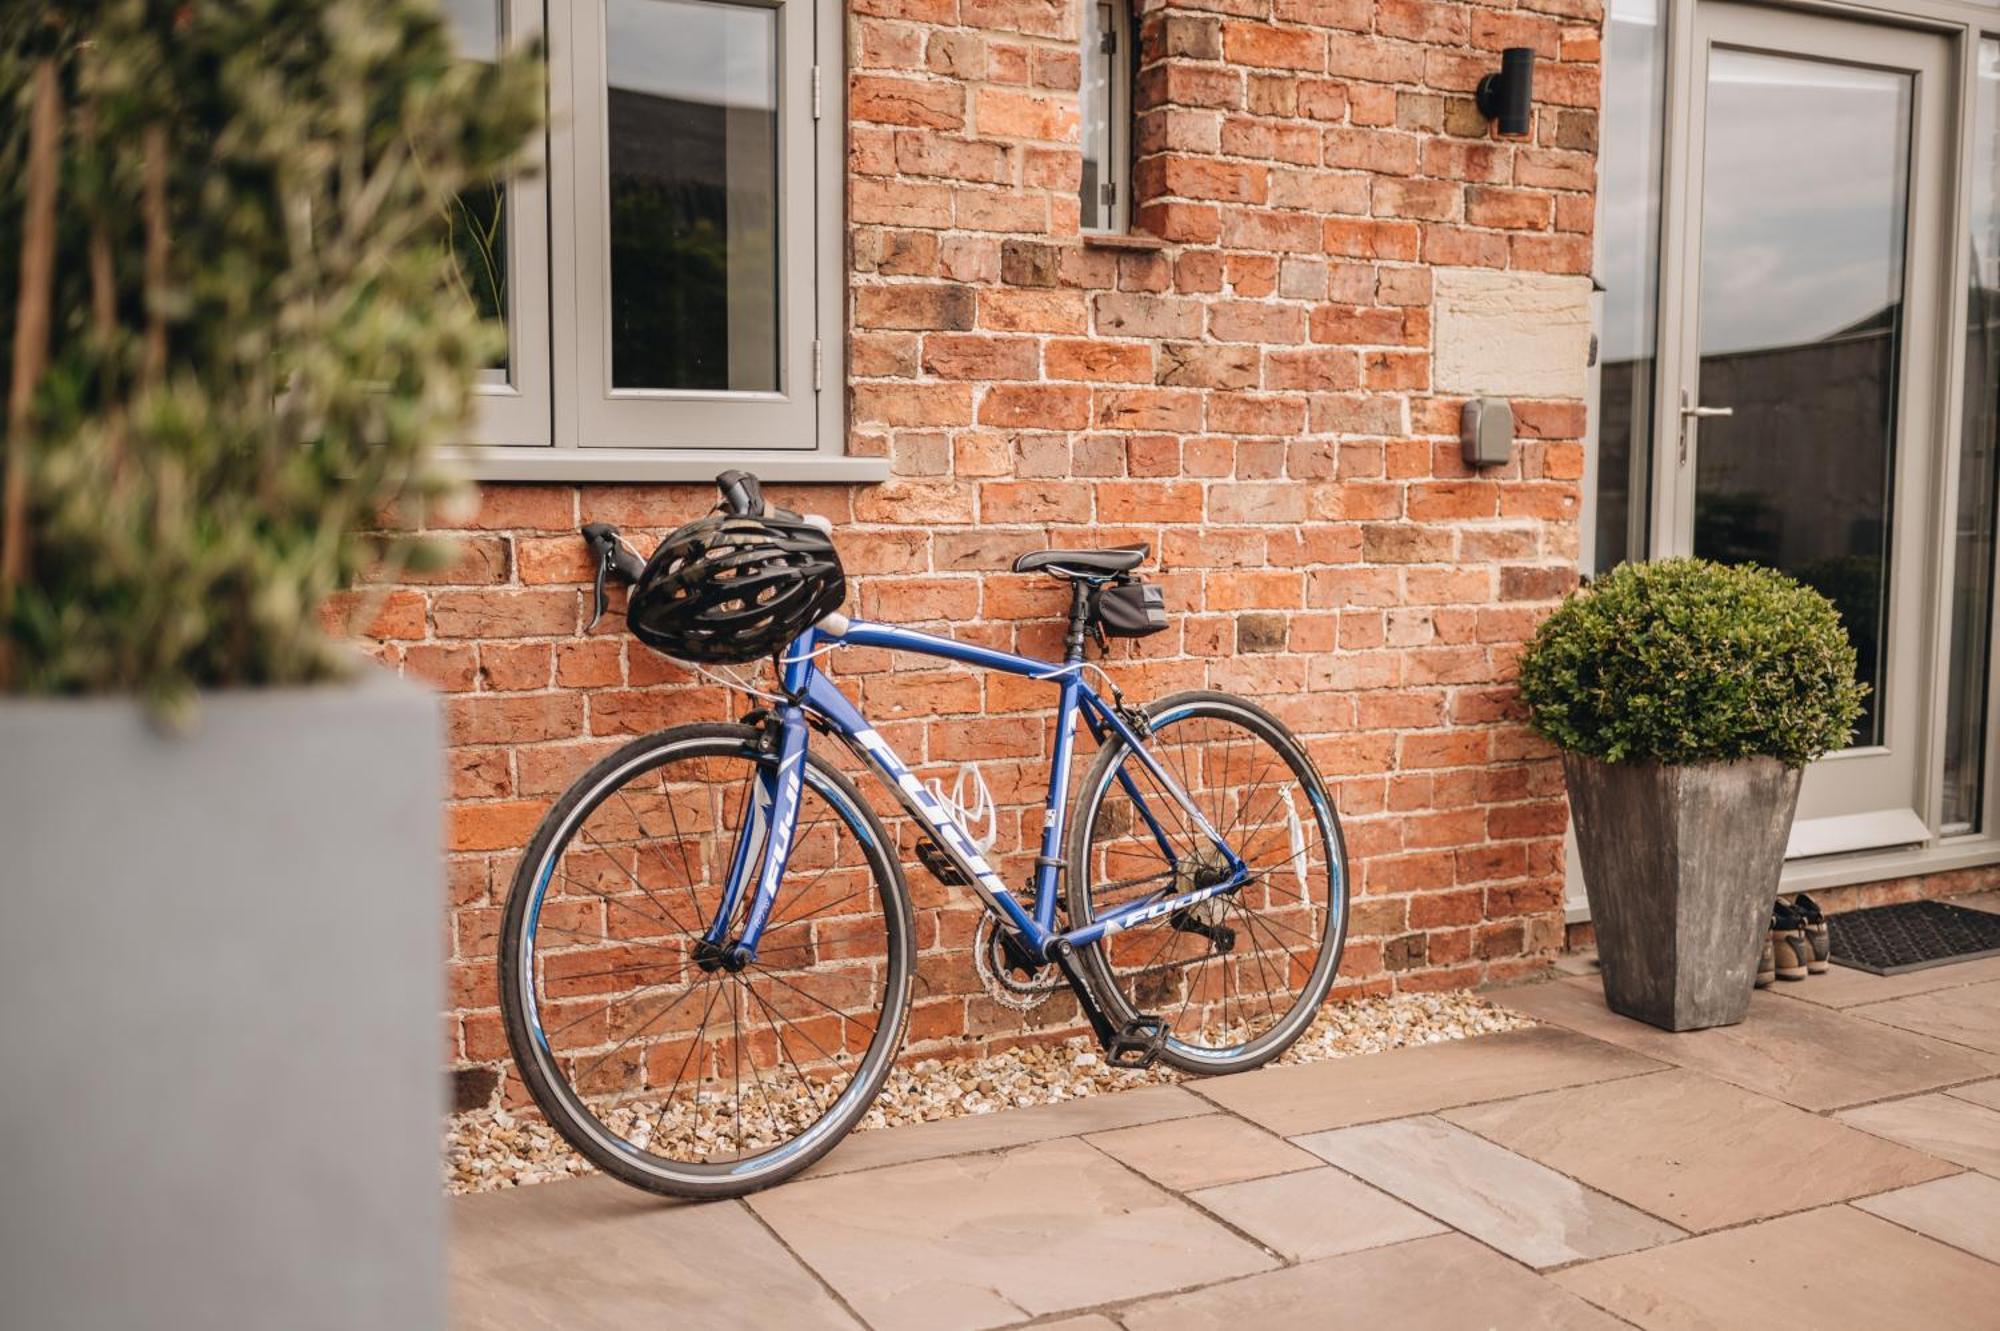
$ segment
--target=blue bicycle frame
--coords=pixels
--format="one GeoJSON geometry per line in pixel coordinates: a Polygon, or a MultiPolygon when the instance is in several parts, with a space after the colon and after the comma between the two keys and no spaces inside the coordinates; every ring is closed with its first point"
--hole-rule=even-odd
{"type": "MultiPolygon", "coordinates": [[[[1149,750],[1119,709],[1106,703],[1084,678],[1081,659],[1056,664],[909,629],[833,616],[796,638],[781,658],[781,685],[788,700],[775,706],[776,760],[760,767],[758,788],[736,839],[719,909],[703,935],[719,948],[741,948],[753,959],[786,869],[796,834],[810,716],[846,742],[881,777],[987,906],[1034,957],[1049,959],[1062,942],[1076,947],[1235,889],[1249,878],[1249,869],[1149,750]],[[929,792],[844,693],[815,667],[823,650],[841,646],[877,647],[926,655],[1048,682],[1059,690],[1055,736],[1040,852],[1034,876],[1032,910],[1024,906],[993,870],[950,811],[929,792]],[[1124,742],[1196,831],[1216,846],[1226,872],[1222,880],[1177,894],[1165,887],[1075,929],[1059,932],[1055,926],[1075,727],[1080,714],[1100,746],[1114,737],[1124,742]],[[736,939],[728,938],[751,876],[757,845],[763,847],[747,912],[736,939]]],[[[1121,767],[1117,776],[1172,868],[1181,860],[1129,771],[1121,767]]]]}

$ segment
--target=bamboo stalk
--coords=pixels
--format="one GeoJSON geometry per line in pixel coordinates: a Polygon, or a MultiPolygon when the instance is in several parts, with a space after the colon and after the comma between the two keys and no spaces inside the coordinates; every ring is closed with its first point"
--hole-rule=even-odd
{"type": "Polygon", "coordinates": [[[18,587],[25,576],[29,543],[27,524],[28,437],[31,429],[35,394],[48,363],[52,303],[61,106],[57,65],[54,57],[44,57],[33,73],[20,274],[7,419],[4,484],[0,486],[0,691],[13,685],[13,654],[10,628],[18,587]]]}

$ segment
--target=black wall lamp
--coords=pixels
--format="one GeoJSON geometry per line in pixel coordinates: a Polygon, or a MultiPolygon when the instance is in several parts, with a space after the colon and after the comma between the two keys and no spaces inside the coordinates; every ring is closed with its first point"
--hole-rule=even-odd
{"type": "Polygon", "coordinates": [[[1532,130],[1532,106],[1535,53],[1532,47],[1514,47],[1503,50],[1501,71],[1483,76],[1476,88],[1476,104],[1482,115],[1497,122],[1497,131],[1504,136],[1526,136],[1532,130]]]}

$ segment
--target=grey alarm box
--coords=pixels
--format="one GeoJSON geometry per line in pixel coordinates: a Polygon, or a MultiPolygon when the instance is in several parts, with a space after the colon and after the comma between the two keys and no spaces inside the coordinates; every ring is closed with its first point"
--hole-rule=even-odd
{"type": "Polygon", "coordinates": [[[1466,401],[1461,414],[1461,437],[1463,458],[1469,466],[1479,467],[1501,465],[1509,460],[1514,437],[1514,421],[1510,404],[1505,398],[1481,397],[1466,401]]]}

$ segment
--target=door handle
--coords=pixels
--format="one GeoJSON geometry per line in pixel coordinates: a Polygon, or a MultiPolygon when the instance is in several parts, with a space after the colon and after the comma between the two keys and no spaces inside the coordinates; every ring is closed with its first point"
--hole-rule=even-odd
{"type": "Polygon", "coordinates": [[[1687,460],[1690,422],[1703,419],[1734,416],[1734,407],[1716,407],[1693,404],[1691,392],[1683,387],[1680,393],[1680,424],[1678,454],[1678,464],[1684,466],[1687,460]]]}

